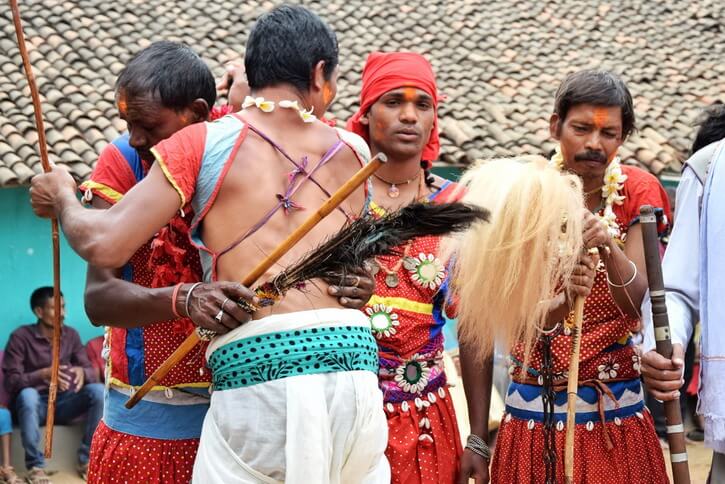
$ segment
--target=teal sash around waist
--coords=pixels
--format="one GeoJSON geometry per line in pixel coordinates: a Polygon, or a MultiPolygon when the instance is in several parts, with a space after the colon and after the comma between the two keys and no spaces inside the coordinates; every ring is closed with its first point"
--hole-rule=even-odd
{"type": "Polygon", "coordinates": [[[353,326],[334,326],[264,334],[235,341],[222,346],[213,352],[208,362],[212,372],[213,389],[217,391],[245,387],[274,380],[295,376],[334,372],[363,370],[378,373],[378,356],[376,343],[369,327],[353,326]]]}

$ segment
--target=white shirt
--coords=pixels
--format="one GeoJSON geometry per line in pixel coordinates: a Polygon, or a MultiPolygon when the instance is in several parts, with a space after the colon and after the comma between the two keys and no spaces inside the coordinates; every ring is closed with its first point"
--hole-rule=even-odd
{"type": "MultiPolygon", "coordinates": [[[[704,188],[691,168],[686,166],[677,189],[675,219],[675,223],[662,264],[663,276],[666,292],[666,302],[671,332],[672,344],[678,343],[686,348],[696,323],[699,319],[700,281],[699,259],[700,241],[700,222],[699,205],[704,188]]],[[[651,303],[648,292],[642,305],[642,315],[644,338],[642,349],[646,352],[655,348],[654,332],[652,322],[651,303]]]]}

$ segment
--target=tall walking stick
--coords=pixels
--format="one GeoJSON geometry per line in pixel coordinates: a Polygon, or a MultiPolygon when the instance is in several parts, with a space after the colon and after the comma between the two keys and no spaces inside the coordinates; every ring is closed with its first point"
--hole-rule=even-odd
{"type": "MultiPolygon", "coordinates": [[[[670,329],[665,298],[665,291],[661,267],[656,217],[652,206],[645,205],[640,208],[640,223],[642,227],[645,258],[652,309],[653,322],[657,353],[668,359],[672,357],[672,346],[670,338],[670,329]]],[[[688,460],[681,412],[678,399],[664,402],[667,435],[674,482],[676,484],[690,484],[688,460]]]]}
{"type": "MultiPolygon", "coordinates": [[[[45,441],[45,457],[50,458],[52,454],[52,443],[59,370],[61,327],[60,318],[61,312],[60,283],[59,228],[57,218],[51,219],[52,241],[54,304],[51,375],[49,387],[45,441]]],[[[44,172],[51,171],[48,155],[40,98],[27,51],[17,0],[9,0],[19,49],[21,56],[33,103],[41,163],[44,172]]]]}
{"type": "MultiPolygon", "coordinates": [[[[279,245],[243,279],[242,284],[249,287],[268,270],[318,223],[341,204],[352,192],[369,178],[388,159],[383,153],[379,153],[338,189],[316,212],[311,215],[279,245]]],[[[147,380],[129,399],[125,404],[126,408],[131,409],[157,384],[167,375],[169,371],[189,353],[202,340],[198,329],[188,336],[185,340],[157,369],[147,380]]]]}
{"type": "Polygon", "coordinates": [[[575,299],[574,308],[574,326],[572,330],[572,350],[570,363],[568,372],[567,397],[567,418],[565,442],[565,477],[567,484],[574,484],[574,457],[575,437],[576,415],[576,402],[578,394],[578,383],[579,363],[581,343],[581,336],[585,298],[580,296],[575,299]]]}

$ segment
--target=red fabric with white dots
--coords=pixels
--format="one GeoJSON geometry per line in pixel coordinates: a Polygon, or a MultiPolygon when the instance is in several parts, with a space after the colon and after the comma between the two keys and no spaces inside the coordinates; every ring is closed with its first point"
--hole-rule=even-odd
{"type": "MultiPolygon", "coordinates": [[[[654,430],[652,418],[648,410],[622,420],[620,425],[608,423],[608,432],[613,444],[612,450],[607,450],[603,433],[603,423],[595,422],[592,430],[588,430],[586,424],[576,425],[575,439],[574,482],[578,484],[663,484],[669,482],[666,472],[662,449],[654,430]]],[[[545,467],[543,458],[544,440],[542,423],[536,423],[530,431],[528,421],[508,417],[503,420],[499,429],[491,470],[491,482],[497,484],[541,484],[545,482],[545,467]]],[[[565,483],[564,470],[565,426],[564,429],[555,431],[556,449],[556,483],[565,483]]]]}
{"type": "MultiPolygon", "coordinates": [[[[386,413],[389,429],[389,440],[385,455],[391,465],[392,484],[446,484],[455,482],[462,447],[454,409],[446,384],[434,391],[427,390],[409,394],[409,399],[401,403],[389,402],[386,396],[389,385],[393,385],[396,396],[403,392],[392,380],[381,381],[381,389],[384,393],[386,413]],[[416,400],[426,403],[417,407],[416,400]]],[[[399,360],[403,363],[417,353],[443,353],[443,341],[442,337],[432,338],[441,331],[432,315],[400,308],[393,305],[392,310],[398,317],[399,325],[395,327],[395,333],[388,336],[375,334],[383,357],[390,360],[399,360]],[[430,348],[432,342],[438,342],[438,347],[430,348]]],[[[400,298],[419,303],[432,304],[439,287],[424,287],[413,280],[410,271],[401,266],[398,270],[399,285],[392,289],[385,284],[386,271],[382,268],[376,275],[376,296],[400,298]]],[[[430,254],[437,255],[440,241],[439,237],[422,237],[414,240],[408,252],[411,257],[430,254]]],[[[451,195],[458,186],[451,183],[427,199],[433,203],[452,202],[451,195]]],[[[387,256],[379,259],[391,271],[400,260],[401,256],[387,256]]]]}
{"type": "MultiPolygon", "coordinates": [[[[606,423],[596,422],[592,431],[588,431],[585,425],[577,425],[575,449],[575,482],[597,484],[618,483],[668,483],[662,452],[649,412],[645,411],[642,418],[635,416],[622,419],[621,426],[612,421],[606,423]],[[607,450],[602,430],[605,424],[615,446],[611,451],[607,450]]],[[[640,375],[640,361],[630,340],[631,333],[639,328],[640,321],[622,313],[610,293],[605,272],[598,272],[590,296],[586,299],[582,329],[579,380],[639,379],[640,375]]],[[[491,473],[493,483],[544,483],[544,441],[541,423],[536,423],[533,429],[528,428],[529,421],[506,417],[500,426],[491,473]]],[[[624,203],[613,207],[624,241],[631,223],[638,217],[640,205],[648,204],[664,210],[663,226],[671,219],[670,209],[666,194],[656,178],[634,167],[623,166],[623,171],[628,177],[621,193],[626,197],[624,203]]],[[[571,354],[571,336],[560,332],[551,343],[555,384],[565,383],[571,354]]],[[[565,431],[556,431],[557,462],[557,482],[563,482],[563,453],[565,431]]],[[[529,365],[538,373],[541,367],[541,354],[538,347],[531,354],[529,365]]],[[[512,376],[515,381],[522,381],[521,366],[513,366],[512,376]]],[[[518,345],[511,354],[520,362],[523,358],[523,347],[518,345]]]]}
{"type": "Polygon", "coordinates": [[[125,484],[137,483],[152,484],[166,484],[187,483],[191,481],[193,466],[199,443],[199,439],[171,440],[164,440],[138,437],[112,430],[101,421],[95,431],[91,450],[87,483],[110,484],[114,483],[125,484]]]}

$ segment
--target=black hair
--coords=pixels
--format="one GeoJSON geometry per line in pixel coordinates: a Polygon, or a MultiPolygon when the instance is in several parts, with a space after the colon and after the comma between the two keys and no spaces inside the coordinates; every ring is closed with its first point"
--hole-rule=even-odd
{"type": "Polygon", "coordinates": [[[725,104],[717,100],[716,102],[704,109],[702,113],[695,124],[699,126],[691,151],[693,153],[710,144],[720,140],[725,139],[725,104]]]}
{"type": "Polygon", "coordinates": [[[569,111],[573,106],[584,104],[609,107],[616,106],[621,108],[623,134],[622,138],[626,139],[635,128],[635,115],[632,97],[625,83],[613,72],[591,69],[587,69],[568,75],[559,87],[556,93],[554,111],[563,123],[569,111]]]}
{"type": "Polygon", "coordinates": [[[179,111],[187,107],[194,101],[200,98],[205,100],[211,110],[216,100],[216,87],[212,72],[200,57],[189,47],[183,44],[169,41],[159,41],[140,51],[132,58],[120,73],[115,85],[116,92],[122,90],[132,96],[155,96],[163,107],[179,111]]]}
{"type": "Polygon", "coordinates": [[[432,187],[435,181],[435,179],[432,174],[430,169],[431,163],[423,159],[420,163],[421,168],[423,171],[423,175],[425,183],[428,188],[432,187]]]}
{"type": "MultiPolygon", "coordinates": [[[[34,312],[36,308],[43,307],[47,302],[49,300],[53,298],[54,288],[50,286],[46,286],[35,289],[31,295],[30,299],[30,303],[31,309],[34,312]]],[[[63,297],[62,291],[60,296],[63,297]]]]}
{"type": "Polygon", "coordinates": [[[302,6],[282,5],[261,16],[250,33],[246,46],[245,61],[245,68],[249,86],[253,90],[289,83],[301,92],[306,92],[310,89],[312,71],[320,61],[324,61],[324,74],[326,79],[330,78],[338,63],[338,43],[334,33],[327,24],[314,13],[302,6]]]}

